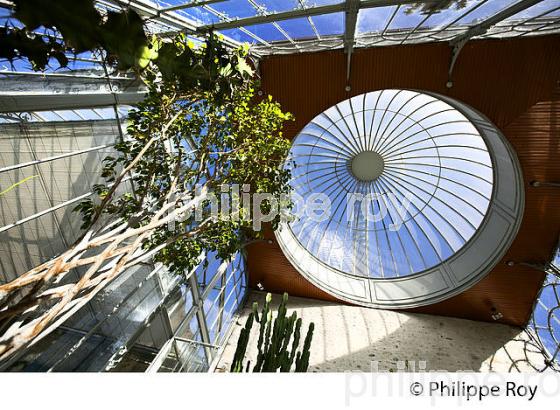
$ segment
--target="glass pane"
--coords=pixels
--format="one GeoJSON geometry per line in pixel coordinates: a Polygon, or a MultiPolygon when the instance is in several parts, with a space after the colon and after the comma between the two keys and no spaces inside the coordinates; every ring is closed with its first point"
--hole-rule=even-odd
{"type": "Polygon", "coordinates": [[[320,6],[336,4],[342,2],[339,0],[313,0],[311,1],[307,1],[307,4],[311,3],[314,6],[320,6]]]}
{"type": "Polygon", "coordinates": [[[299,18],[278,22],[278,24],[282,29],[286,31],[291,38],[294,39],[315,38],[316,36],[314,31],[307,18],[299,18]]]}
{"type": "Polygon", "coordinates": [[[247,27],[245,28],[256,35],[260,38],[266,41],[280,41],[287,40],[285,36],[278,30],[277,30],[272,23],[265,23],[267,24],[261,24],[247,27]]]}
{"type": "Polygon", "coordinates": [[[527,19],[539,16],[546,17],[560,16],[560,2],[557,0],[545,0],[524,10],[509,18],[504,21],[527,19]]]}
{"type": "Polygon", "coordinates": [[[359,33],[382,32],[398,7],[393,6],[391,7],[386,7],[363,9],[359,11],[357,25],[357,32],[359,33]]]}
{"type": "Polygon", "coordinates": [[[388,28],[390,30],[394,30],[408,28],[414,28],[426,18],[426,15],[418,12],[409,13],[407,7],[400,7],[388,28]]]}
{"type": "Polygon", "coordinates": [[[264,6],[268,12],[275,13],[283,12],[293,10],[299,7],[299,0],[256,0],[255,2],[260,5],[264,6]]]}
{"type": "Polygon", "coordinates": [[[462,18],[457,22],[458,25],[465,24],[475,24],[488,18],[496,14],[506,8],[516,3],[519,0],[491,0],[486,2],[479,7],[475,9],[471,12],[462,18]]]}
{"type": "Polygon", "coordinates": [[[233,29],[221,30],[220,33],[234,40],[241,42],[253,43],[257,43],[257,40],[241,30],[237,28],[233,29]]]}
{"type": "Polygon", "coordinates": [[[255,16],[257,11],[247,0],[229,0],[226,1],[209,5],[209,8],[217,11],[224,14],[228,17],[233,18],[245,18],[255,16]]]}
{"type": "Polygon", "coordinates": [[[206,9],[202,7],[195,7],[176,11],[176,13],[193,20],[197,23],[202,25],[206,25],[216,23],[220,21],[220,18],[206,9]]]}
{"type": "Polygon", "coordinates": [[[313,16],[313,21],[320,35],[336,35],[344,33],[344,13],[332,13],[323,15],[313,16]]]}
{"type": "MultiPolygon", "coordinates": [[[[441,10],[430,15],[429,13],[423,14],[417,11],[414,14],[422,16],[428,19],[421,25],[424,27],[430,27],[443,26],[452,23],[456,20],[458,21],[464,17],[469,13],[474,13],[475,10],[481,7],[486,3],[493,0],[468,0],[464,6],[460,8],[457,4],[453,5],[446,9],[441,10]]],[[[408,10],[405,6],[404,10],[408,10]]]]}

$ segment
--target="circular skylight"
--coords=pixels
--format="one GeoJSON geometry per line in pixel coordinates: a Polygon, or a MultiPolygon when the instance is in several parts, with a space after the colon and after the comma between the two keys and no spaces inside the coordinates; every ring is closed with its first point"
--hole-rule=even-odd
{"type": "Polygon", "coordinates": [[[298,198],[297,217],[282,226],[277,235],[284,252],[301,273],[320,287],[341,298],[376,306],[406,307],[422,305],[451,296],[482,278],[504,253],[517,231],[523,206],[522,180],[515,154],[496,128],[478,113],[463,104],[446,97],[406,90],[383,90],[357,96],[333,106],[313,119],[294,140],[287,166],[291,167],[293,197],[298,198]],[[303,212],[319,202],[323,205],[323,212],[303,212]]]}

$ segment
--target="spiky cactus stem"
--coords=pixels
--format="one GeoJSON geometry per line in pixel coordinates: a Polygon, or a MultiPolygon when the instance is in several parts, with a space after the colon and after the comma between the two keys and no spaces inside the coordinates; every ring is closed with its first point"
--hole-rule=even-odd
{"type": "MultiPolygon", "coordinates": [[[[243,372],[243,362],[246,352],[253,321],[259,323],[259,335],[257,343],[257,359],[253,368],[253,372],[289,372],[292,368],[295,359],[295,372],[306,372],[309,364],[310,348],[313,334],[314,324],[310,322],[302,350],[298,351],[301,335],[302,321],[294,311],[288,318],[287,309],[288,294],[284,293],[274,321],[270,305],[273,296],[268,292],[262,310],[259,315],[257,301],[252,306],[252,310],[247,319],[245,326],[241,331],[231,368],[231,372],[243,372]]],[[[249,361],[245,367],[245,371],[249,370],[249,361]]]]}
{"type": "Polygon", "coordinates": [[[232,363],[230,370],[232,372],[243,372],[243,359],[245,355],[247,347],[251,329],[253,324],[253,313],[250,313],[247,319],[245,327],[241,330],[237,346],[232,363]]]}
{"type": "Polygon", "coordinates": [[[314,328],[314,324],[313,322],[309,324],[308,331],[305,340],[302,352],[296,360],[296,372],[306,372],[309,365],[310,349],[314,328]]]}

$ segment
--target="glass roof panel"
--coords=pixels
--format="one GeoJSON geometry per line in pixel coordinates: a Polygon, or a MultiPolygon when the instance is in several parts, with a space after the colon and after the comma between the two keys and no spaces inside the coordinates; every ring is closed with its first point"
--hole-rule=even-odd
{"type": "Polygon", "coordinates": [[[207,9],[203,7],[194,7],[190,8],[176,11],[176,13],[183,16],[193,20],[200,25],[207,25],[219,22],[220,18],[215,14],[211,12],[207,9]]]}
{"type": "Polygon", "coordinates": [[[161,23],[163,22],[155,21],[147,21],[146,24],[147,31],[152,34],[165,33],[169,32],[174,30],[174,27],[161,23]]]}
{"type": "Polygon", "coordinates": [[[236,29],[229,29],[218,31],[222,34],[239,42],[242,42],[255,43],[258,41],[240,29],[234,28],[236,29]]]}
{"type": "Polygon", "coordinates": [[[300,6],[300,2],[297,0],[255,0],[255,4],[256,3],[265,7],[268,12],[275,13],[283,12],[293,10],[300,6]]]}
{"type": "Polygon", "coordinates": [[[532,6],[520,12],[504,21],[526,19],[533,18],[538,16],[547,17],[551,17],[560,16],[560,0],[545,0],[532,6]]]}
{"type": "Polygon", "coordinates": [[[234,19],[237,18],[244,18],[251,17],[257,14],[257,10],[250,4],[248,0],[230,0],[226,1],[209,5],[208,9],[212,9],[224,14],[230,18],[234,19]]]}
{"type": "Polygon", "coordinates": [[[358,34],[362,33],[381,32],[383,31],[391,19],[398,7],[399,6],[389,6],[391,7],[386,7],[363,9],[358,12],[357,31],[358,34]]]}
{"type": "Polygon", "coordinates": [[[266,23],[264,24],[260,24],[251,26],[247,26],[246,29],[266,41],[283,41],[287,38],[271,23],[266,23]]]}
{"type": "MultiPolygon", "coordinates": [[[[513,5],[518,4],[521,0],[462,0],[463,8],[457,8],[457,1],[452,1],[450,7],[435,13],[423,12],[421,6],[401,5],[374,7],[370,4],[359,3],[363,8],[359,10],[356,33],[356,43],[358,47],[382,45],[394,43],[411,43],[441,41],[448,40],[465,31],[468,27],[479,23],[513,5]]],[[[189,0],[143,0],[144,8],[124,0],[115,0],[113,5],[97,4],[99,9],[119,9],[124,6],[136,8],[149,17],[147,30],[153,33],[180,30],[188,31],[192,26],[209,25],[225,22],[243,20],[265,14],[272,14],[343,3],[342,0],[228,0],[213,2],[209,4],[170,11],[157,16],[155,10],[187,4],[189,0]],[[170,20],[173,15],[180,18],[170,20]]],[[[282,53],[338,48],[343,46],[342,37],[345,27],[345,12],[338,12],[328,14],[284,20],[220,30],[227,37],[240,42],[259,43],[259,55],[279,50],[262,43],[283,42],[282,53]],[[294,42],[287,44],[288,36],[293,40],[306,40],[315,37],[331,37],[327,43],[309,42],[301,45],[294,42]]],[[[556,22],[552,18],[560,16],[560,3],[556,0],[545,0],[503,21],[496,23],[483,37],[503,37],[515,35],[552,33],[559,30],[560,21],[556,22]],[[525,26],[520,27],[519,21],[531,19],[525,26]],[[542,15],[542,22],[535,18],[542,15]]],[[[6,22],[7,9],[0,9],[0,21],[6,22]]],[[[76,68],[86,67],[82,61],[76,68]]],[[[191,0],[192,5],[200,0],[191,0]]]]}
{"type": "Polygon", "coordinates": [[[497,14],[497,13],[518,2],[518,0],[491,0],[483,3],[480,7],[476,8],[472,7],[470,12],[458,21],[456,25],[471,24],[475,24],[497,14]]]}
{"type": "Polygon", "coordinates": [[[300,2],[304,3],[308,6],[311,7],[315,7],[327,5],[337,4],[341,2],[341,0],[300,0],[300,2]]]}
{"type": "Polygon", "coordinates": [[[422,25],[422,27],[441,27],[452,24],[459,23],[463,18],[467,18],[468,15],[474,15],[475,11],[483,6],[485,3],[492,2],[492,0],[468,0],[464,7],[460,8],[453,6],[445,10],[442,10],[436,13],[431,14],[422,25]]]}
{"type": "Polygon", "coordinates": [[[316,36],[314,31],[311,25],[306,17],[302,18],[292,19],[279,22],[278,21],[278,25],[284,30],[285,30],[292,39],[296,39],[315,38],[316,36]]]}
{"type": "Polygon", "coordinates": [[[390,30],[396,30],[415,27],[423,21],[427,16],[417,11],[410,13],[406,7],[400,7],[388,28],[390,30]]]}
{"type": "Polygon", "coordinates": [[[14,60],[11,64],[11,66],[8,60],[4,59],[0,60],[0,72],[3,71],[32,71],[32,68],[30,63],[26,60],[14,60]]]}
{"type": "Polygon", "coordinates": [[[344,33],[344,13],[340,12],[341,13],[334,13],[322,15],[314,16],[312,18],[316,28],[320,35],[328,36],[329,35],[336,35],[344,33]]]}
{"type": "Polygon", "coordinates": [[[7,15],[2,15],[2,17],[0,17],[0,26],[5,26],[22,28],[23,24],[18,20],[14,18],[12,18],[8,10],[7,10],[0,8],[0,11],[4,11],[7,12],[7,15]]]}

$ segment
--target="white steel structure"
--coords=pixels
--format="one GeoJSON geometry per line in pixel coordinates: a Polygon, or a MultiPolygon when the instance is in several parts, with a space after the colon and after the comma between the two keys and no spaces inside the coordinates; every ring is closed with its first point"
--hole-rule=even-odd
{"type": "MultiPolygon", "coordinates": [[[[316,51],[343,48],[347,56],[348,78],[351,67],[351,57],[355,47],[363,47],[410,44],[425,42],[448,42],[453,49],[450,72],[463,45],[471,39],[517,37],[554,33],[560,31],[560,7],[556,0],[348,0],[193,0],[149,1],[145,0],[97,0],[98,9],[111,9],[132,8],[146,19],[152,32],[162,36],[183,32],[195,38],[199,34],[213,30],[223,35],[228,44],[235,46],[245,41],[253,44],[252,53],[256,56],[271,54],[316,51]]],[[[78,68],[101,64],[101,58],[89,55],[80,55],[77,60],[71,56],[78,68]]],[[[8,0],[0,0],[0,22],[4,25],[9,24],[9,11],[13,4],[8,0]]]]}

